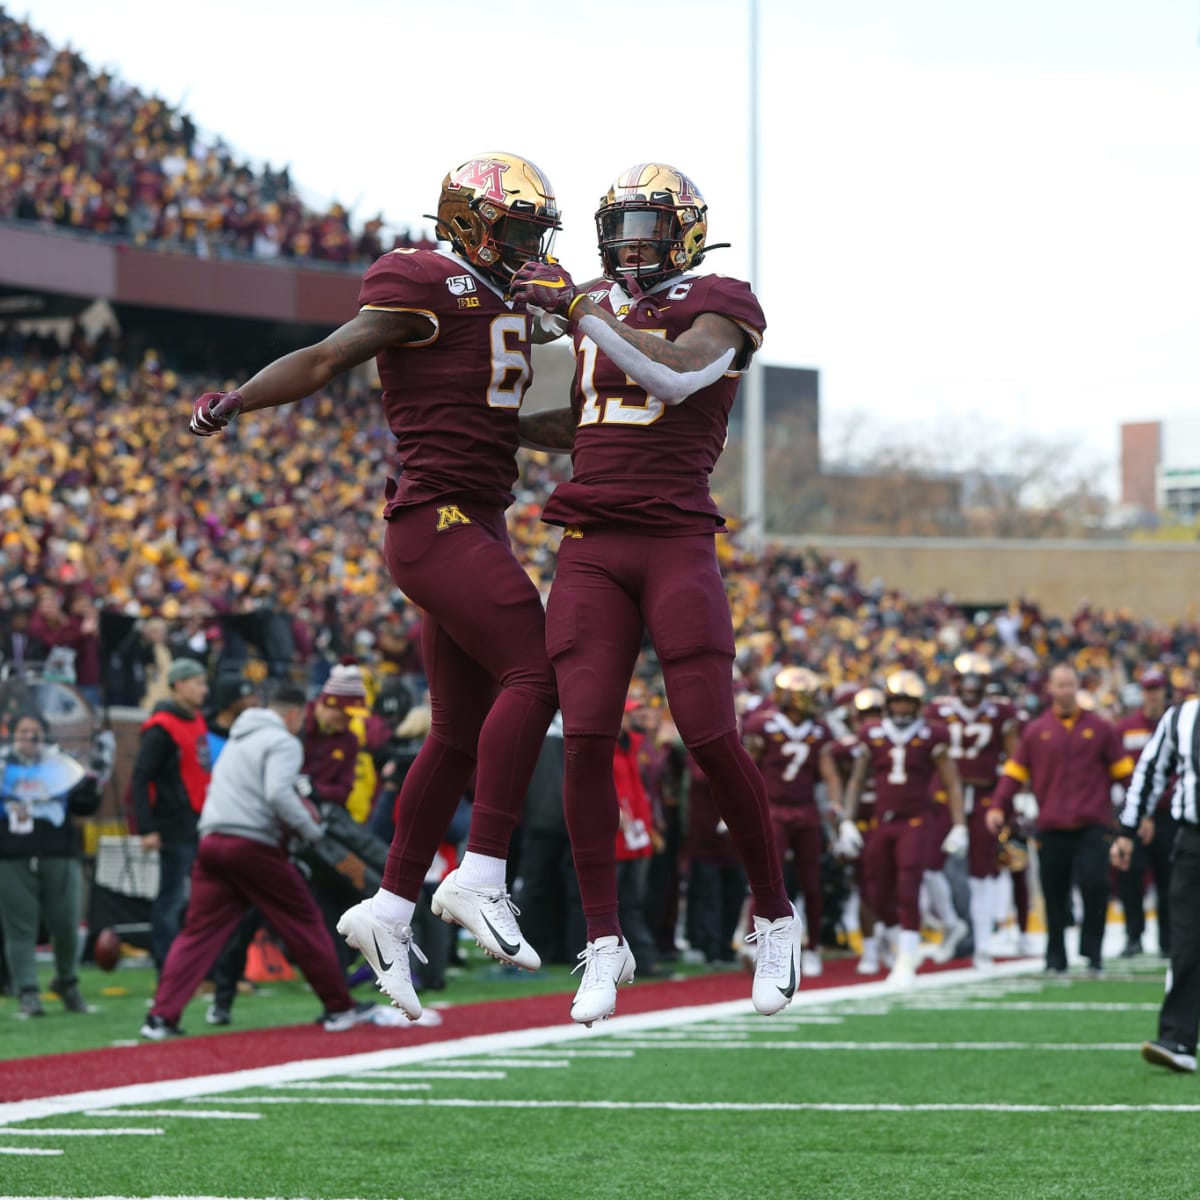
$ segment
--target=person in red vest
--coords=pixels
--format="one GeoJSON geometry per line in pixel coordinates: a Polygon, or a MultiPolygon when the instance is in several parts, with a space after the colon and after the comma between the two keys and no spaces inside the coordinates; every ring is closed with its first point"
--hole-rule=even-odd
{"type": "Polygon", "coordinates": [[[201,710],[209,691],[206,669],[194,659],[182,658],[174,660],[166,673],[170,697],[158,704],[142,727],[130,785],[134,818],[144,851],[159,853],[159,889],[151,911],[151,953],[160,972],[171,944],[180,927],[198,845],[197,822],[208,788],[211,766],[207,724],[201,710]]]}

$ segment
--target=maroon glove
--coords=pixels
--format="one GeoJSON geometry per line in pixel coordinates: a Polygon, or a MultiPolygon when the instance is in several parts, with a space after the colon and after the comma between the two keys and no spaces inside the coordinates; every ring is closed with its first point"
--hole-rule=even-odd
{"type": "Polygon", "coordinates": [[[214,435],[227,426],[230,420],[242,411],[243,400],[240,392],[235,390],[227,393],[213,392],[203,394],[194,403],[189,429],[192,434],[205,437],[214,435]]]}
{"type": "Polygon", "coordinates": [[[535,261],[526,262],[514,275],[509,290],[510,298],[516,303],[538,308],[557,315],[566,316],[570,305],[577,295],[571,276],[558,264],[546,264],[535,261]]]}

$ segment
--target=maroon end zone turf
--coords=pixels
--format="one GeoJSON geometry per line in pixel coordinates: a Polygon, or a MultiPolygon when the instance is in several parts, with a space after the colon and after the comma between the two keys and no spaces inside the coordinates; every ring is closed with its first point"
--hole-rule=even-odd
{"type": "MultiPolygon", "coordinates": [[[[530,1028],[568,1024],[570,992],[445,1007],[442,1026],[359,1026],[340,1034],[329,1034],[315,1024],[217,1033],[208,1036],[11,1060],[0,1064],[0,1100],[15,1101],[144,1083],[260,1068],[284,1062],[340,1056],[530,1028]]],[[[645,982],[620,990],[618,1015],[749,999],[751,979],[747,972],[731,971],[675,981],[645,982]]],[[[826,960],[821,978],[804,980],[803,991],[883,980],[883,974],[867,980],[855,973],[855,959],[826,960]]],[[[924,965],[922,976],[962,964],[924,965]]]]}

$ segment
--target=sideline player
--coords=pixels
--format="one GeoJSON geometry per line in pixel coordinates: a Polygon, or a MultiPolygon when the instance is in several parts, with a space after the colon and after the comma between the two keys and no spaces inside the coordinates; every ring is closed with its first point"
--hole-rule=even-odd
{"type": "Polygon", "coordinates": [[[403,473],[385,484],[385,557],[393,582],[425,613],[420,645],[430,690],[432,728],[400,791],[396,826],[380,891],[342,915],[338,931],[365,956],[385,993],[413,1020],[422,1014],[410,975],[411,919],[430,863],[473,772],[477,772],[471,829],[463,864],[443,881],[432,901],[434,912],[467,928],[492,956],[533,970],[541,961],[520,933],[504,881],[509,844],[547,727],[556,709],[555,679],[545,652],[543,608],[536,588],[511,552],[504,515],[517,474],[518,412],[532,375],[530,317],[505,296],[512,277],[524,262],[547,258],[560,219],[551,184],[533,163],[508,153],[485,153],[463,162],[445,176],[437,206],[437,233],[452,249],[397,249],[380,257],[363,276],[359,314],[322,341],[273,361],[233,392],[204,394],[195,402],[190,429],[201,437],[217,433],[236,416],[301,400],[372,356],[377,359],[388,426],[395,437],[403,473]]]}
{"type": "Polygon", "coordinates": [[[962,785],[969,840],[967,856],[975,966],[989,966],[993,960],[989,948],[998,908],[1001,846],[998,836],[987,827],[986,812],[999,778],[1002,762],[1015,751],[1018,735],[1016,709],[1006,700],[985,695],[986,682],[992,671],[988,658],[976,652],[964,652],[954,659],[953,697],[935,700],[929,707],[929,715],[946,726],[950,737],[949,755],[957,765],[962,785]]]}
{"type": "Polygon", "coordinates": [[[725,524],[709,492],[709,476],[724,444],[739,378],[760,344],[766,321],[748,283],[726,277],[693,273],[706,254],[707,207],[695,184],[675,167],[645,162],[623,172],[602,199],[596,218],[604,276],[579,290],[561,267],[531,264],[517,274],[512,295],[536,310],[566,319],[576,355],[571,408],[523,420],[525,444],[573,451],[573,478],[555,489],[543,519],[564,529],[547,612],[547,646],[558,680],[566,743],[565,807],[588,928],[582,981],[571,1009],[573,1019],[588,1025],[614,1011],[617,985],[632,980],[636,965],[617,920],[614,849],[618,812],[611,776],[613,750],[629,682],[646,629],[660,660],[670,710],[682,740],[711,783],[714,800],[743,861],[755,902],[753,1004],[766,1015],[788,1005],[800,980],[802,924],[788,898],[770,823],[765,784],[739,739],[732,683],[734,652],[732,621],[717,560],[714,534],[725,524]]]}
{"type": "Polygon", "coordinates": [[[837,739],[817,713],[821,681],[815,673],[805,667],[786,666],[775,675],[771,699],[748,714],[743,721],[742,740],[766,782],[769,807],[781,862],[792,852],[797,888],[804,902],[805,946],[802,955],[802,973],[810,978],[821,975],[820,935],[822,920],[821,862],[825,839],[823,818],[818,806],[817,787],[824,782],[830,815],[834,828],[840,823],[842,782],[833,754],[837,739]]]}
{"type": "Polygon", "coordinates": [[[855,820],[859,798],[869,775],[874,778],[876,823],[867,840],[863,875],[870,903],[890,927],[898,925],[896,958],[888,981],[907,984],[914,976],[919,963],[920,924],[919,895],[927,855],[928,823],[932,817],[931,782],[937,774],[948,797],[951,827],[941,847],[949,854],[966,852],[967,842],[958,772],[948,753],[949,735],[945,726],[922,717],[925,682],[912,670],[899,670],[885,679],[883,719],[863,726],[857,735],[864,751],[857,758],[845,795],[846,820],[855,820]]]}

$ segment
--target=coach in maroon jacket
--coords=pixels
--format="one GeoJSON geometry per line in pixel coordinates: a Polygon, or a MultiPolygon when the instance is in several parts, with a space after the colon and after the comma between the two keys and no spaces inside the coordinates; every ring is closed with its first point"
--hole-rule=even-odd
{"type": "Polygon", "coordinates": [[[989,806],[988,825],[995,833],[1008,821],[1013,794],[1027,787],[1038,801],[1037,827],[1040,876],[1046,912],[1047,936],[1046,969],[1062,973],[1067,967],[1064,935],[1073,874],[1077,869],[1084,910],[1079,946],[1093,973],[1102,970],[1101,952],[1109,890],[1108,853],[1115,822],[1111,793],[1111,782],[1127,780],[1134,767],[1113,724],[1078,706],[1078,676],[1070,664],[1060,663],[1051,670],[1047,685],[1052,707],[1024,728],[1015,753],[1006,764],[989,806]]]}

